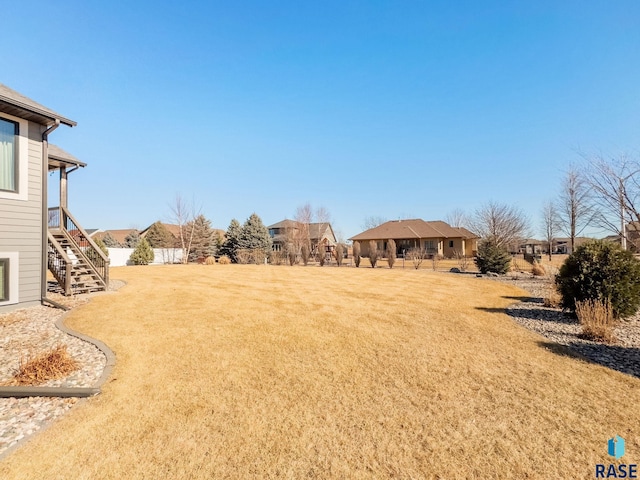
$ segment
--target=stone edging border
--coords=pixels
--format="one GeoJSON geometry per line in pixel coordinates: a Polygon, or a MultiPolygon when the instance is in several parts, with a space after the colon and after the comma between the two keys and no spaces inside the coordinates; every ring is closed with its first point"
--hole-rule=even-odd
{"type": "Polygon", "coordinates": [[[113,351],[103,342],[73,330],[63,323],[70,312],[66,312],[55,324],[56,328],[65,333],[93,345],[101,351],[106,356],[106,364],[101,375],[97,381],[95,386],[87,388],[79,387],[33,387],[29,386],[17,387],[0,387],[0,398],[16,397],[18,398],[35,396],[56,397],[72,397],[83,398],[93,396],[99,394],[102,386],[111,374],[116,362],[116,357],[113,351]]]}

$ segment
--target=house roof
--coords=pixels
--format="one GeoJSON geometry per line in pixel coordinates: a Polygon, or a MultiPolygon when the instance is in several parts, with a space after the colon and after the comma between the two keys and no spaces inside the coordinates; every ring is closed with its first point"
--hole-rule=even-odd
{"type": "Polygon", "coordinates": [[[124,244],[127,236],[133,232],[137,232],[137,229],[119,229],[114,230],[108,230],[97,232],[91,238],[102,239],[108,234],[120,244],[124,244]]]}
{"type": "Polygon", "coordinates": [[[70,166],[85,167],[86,164],[75,157],[54,144],[48,144],[48,160],[49,170],[55,170],[63,166],[70,166]]]}
{"type": "Polygon", "coordinates": [[[478,238],[475,234],[463,228],[459,227],[455,228],[442,221],[425,221],[421,219],[411,219],[409,220],[397,220],[389,221],[359,234],[349,239],[355,241],[389,239],[407,239],[430,238],[478,238]]]}
{"type": "Polygon", "coordinates": [[[69,119],[19,93],[3,84],[0,83],[0,111],[18,117],[33,121],[40,124],[47,125],[54,123],[58,119],[61,123],[72,127],[78,124],[74,121],[69,119]]]}
{"type": "MultiPolygon", "coordinates": [[[[332,227],[330,222],[320,222],[316,223],[309,223],[309,236],[312,241],[323,237],[328,228],[330,232],[330,239],[333,243],[337,241],[332,227]]],[[[270,229],[299,228],[300,222],[293,220],[285,219],[266,228],[270,229]]],[[[284,234],[278,234],[273,237],[273,241],[285,241],[286,237],[284,234]]]]}

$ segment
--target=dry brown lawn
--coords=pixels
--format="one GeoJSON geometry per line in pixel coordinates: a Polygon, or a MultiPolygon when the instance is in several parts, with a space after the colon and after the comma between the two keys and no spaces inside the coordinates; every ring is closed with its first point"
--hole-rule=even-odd
{"type": "Polygon", "coordinates": [[[606,440],[616,434],[627,439],[627,464],[640,461],[640,380],[548,349],[543,339],[517,325],[501,310],[524,293],[511,286],[471,276],[438,273],[425,270],[199,265],[112,269],[112,276],[129,282],[116,294],[99,296],[73,311],[66,324],[105,342],[116,352],[118,363],[102,394],[80,405],[0,463],[0,479],[327,478],[594,478],[595,463],[608,462],[606,440]]]}

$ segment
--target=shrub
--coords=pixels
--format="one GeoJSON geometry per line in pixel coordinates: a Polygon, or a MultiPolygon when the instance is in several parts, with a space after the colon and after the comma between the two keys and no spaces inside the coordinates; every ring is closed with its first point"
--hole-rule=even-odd
{"type": "Polygon", "coordinates": [[[548,290],[546,295],[543,298],[543,306],[550,308],[560,308],[562,303],[561,297],[554,284],[548,290]]]}
{"type": "Polygon", "coordinates": [[[612,307],[610,301],[598,299],[588,299],[583,301],[576,301],[575,307],[577,316],[582,326],[582,332],[581,336],[590,340],[608,342],[615,340],[614,330],[615,324],[612,307]]]}
{"type": "Polygon", "coordinates": [[[360,243],[356,240],[353,244],[353,252],[354,262],[356,267],[359,267],[361,258],[360,253],[360,243]]]}
{"type": "Polygon", "coordinates": [[[484,241],[479,245],[477,255],[475,259],[476,265],[481,273],[485,274],[491,272],[499,274],[504,274],[508,272],[511,260],[511,257],[505,248],[501,247],[490,241],[484,241]]]}
{"type": "Polygon", "coordinates": [[[458,264],[458,268],[459,268],[461,272],[465,272],[467,270],[469,263],[469,258],[460,252],[456,250],[455,249],[454,254],[458,264]]]}
{"type": "Polygon", "coordinates": [[[231,262],[230,258],[228,256],[224,255],[218,259],[218,263],[222,265],[230,264],[231,262]]]}
{"type": "Polygon", "coordinates": [[[546,272],[544,266],[537,261],[533,261],[532,267],[531,271],[534,276],[544,276],[546,272]]]}
{"type": "Polygon", "coordinates": [[[326,251],[324,245],[318,245],[318,258],[320,266],[324,266],[326,259],[326,251]]]}
{"type": "Polygon", "coordinates": [[[207,256],[209,257],[206,257],[204,263],[207,265],[215,265],[216,261],[215,262],[215,257],[211,256],[207,256]]]}
{"type": "Polygon", "coordinates": [[[373,240],[369,240],[369,257],[372,269],[373,268],[375,268],[377,262],[378,256],[377,242],[373,240]]]}
{"type": "Polygon", "coordinates": [[[631,252],[624,250],[618,245],[613,243],[600,241],[590,241],[578,247],[566,260],[555,279],[556,284],[562,298],[562,307],[575,312],[577,302],[587,300],[608,300],[611,304],[614,318],[624,318],[635,314],[640,306],[640,262],[636,260],[631,252]]]}
{"type": "Polygon", "coordinates": [[[269,256],[269,260],[271,264],[276,265],[281,265],[283,262],[283,253],[280,251],[272,251],[269,256]]]}
{"type": "Polygon", "coordinates": [[[304,265],[307,266],[309,261],[309,256],[310,254],[308,246],[304,243],[301,247],[301,258],[304,265]]]}
{"type": "Polygon", "coordinates": [[[426,257],[427,255],[426,250],[419,248],[412,248],[407,251],[405,255],[408,259],[412,261],[415,269],[419,269],[420,266],[426,257]]]}
{"type": "Polygon", "coordinates": [[[237,249],[235,254],[236,258],[236,262],[240,264],[247,264],[251,262],[253,258],[253,254],[252,250],[248,249],[237,249]]]}
{"type": "Polygon", "coordinates": [[[288,257],[290,266],[293,266],[296,262],[296,255],[294,251],[290,251],[288,254],[288,257]]]}
{"type": "Polygon", "coordinates": [[[129,259],[132,264],[137,265],[147,265],[154,260],[154,254],[153,250],[149,244],[146,239],[142,238],[139,242],[129,259]]]}
{"type": "Polygon", "coordinates": [[[396,245],[394,240],[393,239],[389,239],[387,243],[387,247],[386,254],[389,267],[389,268],[393,268],[396,258],[396,245]]]}
{"type": "Polygon", "coordinates": [[[432,267],[433,271],[436,271],[438,267],[439,263],[442,258],[442,256],[438,254],[434,254],[431,258],[432,262],[432,267]]]}
{"type": "Polygon", "coordinates": [[[334,255],[336,259],[337,266],[340,267],[342,263],[344,254],[344,249],[342,244],[338,243],[335,248],[334,255]]]}

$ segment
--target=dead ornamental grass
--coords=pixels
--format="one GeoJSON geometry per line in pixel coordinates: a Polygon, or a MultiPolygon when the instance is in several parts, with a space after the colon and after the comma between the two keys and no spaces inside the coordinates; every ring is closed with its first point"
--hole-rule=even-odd
{"type": "Polygon", "coordinates": [[[20,361],[18,369],[13,378],[9,381],[2,384],[12,386],[34,386],[41,385],[49,380],[64,378],[78,368],[78,363],[68,354],[66,345],[58,345],[54,348],[36,355],[24,357],[20,361]]]}
{"type": "Polygon", "coordinates": [[[112,276],[129,282],[117,294],[97,297],[68,316],[67,325],[106,342],[119,358],[112,377],[98,397],[90,399],[0,463],[0,478],[306,478],[592,478],[596,463],[608,462],[606,440],[616,433],[627,440],[627,462],[634,463],[640,450],[640,380],[545,349],[543,339],[516,325],[502,310],[523,292],[511,286],[467,276],[408,269],[328,269],[233,265],[223,269],[194,266],[129,267],[112,270],[112,276]]]}

